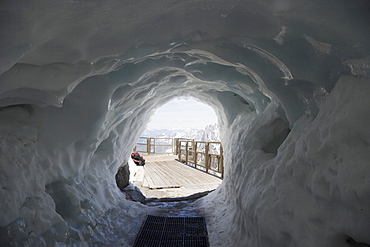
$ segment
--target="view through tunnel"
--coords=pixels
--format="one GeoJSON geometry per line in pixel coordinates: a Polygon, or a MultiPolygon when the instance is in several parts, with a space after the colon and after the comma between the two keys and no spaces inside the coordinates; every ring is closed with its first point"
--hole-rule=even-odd
{"type": "Polygon", "coordinates": [[[209,192],[215,189],[222,182],[223,172],[223,162],[222,158],[223,152],[217,122],[217,117],[213,109],[202,103],[192,98],[188,99],[176,99],[169,102],[159,108],[148,125],[146,129],[141,135],[134,148],[134,152],[139,153],[145,160],[145,166],[141,165],[139,161],[135,163],[133,159],[129,159],[130,171],[130,180],[134,185],[138,186],[147,198],[158,197],[183,197],[202,192],[209,192]]]}
{"type": "Polygon", "coordinates": [[[71,1],[42,0],[34,1],[1,1],[0,49],[0,212],[0,246],[132,246],[146,215],[202,216],[206,219],[210,246],[293,247],[335,247],[370,246],[370,210],[370,129],[370,81],[369,0],[298,0],[213,0],[71,1]],[[128,164],[132,150],[158,108],[168,102],[179,97],[193,97],[211,107],[216,112],[223,152],[224,175],[222,183],[212,192],[196,201],[155,208],[129,199],[118,187],[114,179],[119,168],[129,170],[128,164]]]}

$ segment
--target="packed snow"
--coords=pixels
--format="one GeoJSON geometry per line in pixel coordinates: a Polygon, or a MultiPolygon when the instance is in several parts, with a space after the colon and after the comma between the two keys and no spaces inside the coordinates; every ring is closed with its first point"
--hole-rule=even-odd
{"type": "Polygon", "coordinates": [[[116,185],[115,175],[119,167],[127,165],[132,148],[158,108],[178,97],[193,97],[211,107],[216,112],[224,154],[225,177],[218,189],[187,207],[206,217],[211,246],[247,246],[254,247],[301,246],[305,247],[322,246],[338,247],[370,245],[370,130],[370,61],[369,4],[367,0],[337,1],[242,0],[126,1],[62,1],[50,0],[30,1],[16,0],[1,2],[0,44],[0,246],[131,246],[146,214],[161,214],[161,209],[128,200],[116,185]]]}

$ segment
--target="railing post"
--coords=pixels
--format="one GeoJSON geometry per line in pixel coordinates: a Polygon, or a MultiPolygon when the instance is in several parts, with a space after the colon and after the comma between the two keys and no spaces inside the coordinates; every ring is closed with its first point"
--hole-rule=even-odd
{"type": "Polygon", "coordinates": [[[220,145],[220,156],[219,163],[221,174],[221,178],[224,178],[224,170],[223,155],[223,149],[221,143],[220,145]]]}
{"type": "Polygon", "coordinates": [[[189,150],[189,154],[190,156],[188,160],[190,160],[190,163],[192,163],[194,158],[194,142],[192,141],[191,140],[189,150]]]}
{"type": "Polygon", "coordinates": [[[208,174],[209,164],[209,142],[206,142],[205,149],[205,161],[206,171],[208,174]]]}
{"type": "Polygon", "coordinates": [[[177,148],[178,156],[178,160],[181,161],[181,141],[177,140],[178,150],[177,148]]]}
{"type": "Polygon", "coordinates": [[[186,164],[188,164],[188,153],[189,155],[188,148],[188,141],[186,141],[186,148],[185,146],[186,154],[186,164]]]}
{"type": "Polygon", "coordinates": [[[197,167],[197,152],[198,142],[193,142],[195,143],[194,148],[194,163],[196,169],[197,167]]]}
{"type": "Polygon", "coordinates": [[[146,146],[148,147],[146,147],[148,155],[150,155],[150,138],[147,138],[147,145],[146,146]]]}

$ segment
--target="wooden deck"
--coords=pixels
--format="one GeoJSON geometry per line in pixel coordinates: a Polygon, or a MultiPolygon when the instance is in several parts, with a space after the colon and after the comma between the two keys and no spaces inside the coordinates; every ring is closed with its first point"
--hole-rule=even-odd
{"type": "MultiPolygon", "coordinates": [[[[223,181],[221,179],[189,166],[175,160],[176,156],[172,155],[168,156],[162,155],[164,156],[145,156],[146,162],[144,169],[144,176],[142,186],[151,190],[181,189],[188,189],[195,193],[215,189],[223,181]]],[[[178,196],[182,194],[176,193],[178,196]]]]}

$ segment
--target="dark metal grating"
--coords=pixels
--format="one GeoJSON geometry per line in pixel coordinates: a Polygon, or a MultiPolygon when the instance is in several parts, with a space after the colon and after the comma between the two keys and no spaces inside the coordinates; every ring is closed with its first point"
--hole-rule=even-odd
{"type": "Polygon", "coordinates": [[[134,247],[209,247],[208,237],[205,219],[204,217],[168,217],[148,215],[141,228],[134,243],[134,247]]]}

